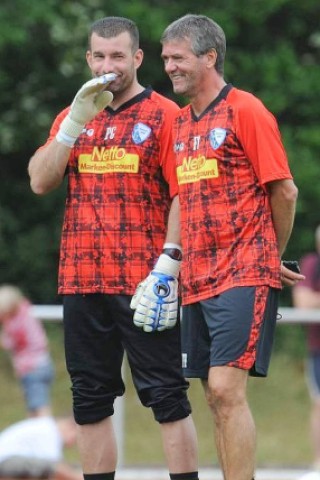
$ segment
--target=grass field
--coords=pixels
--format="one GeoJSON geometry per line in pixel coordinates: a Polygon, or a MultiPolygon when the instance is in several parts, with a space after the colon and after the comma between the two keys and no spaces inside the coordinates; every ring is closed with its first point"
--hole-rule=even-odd
{"type": "MultiPolygon", "coordinates": [[[[249,379],[249,397],[258,430],[258,466],[306,467],[312,459],[308,428],[309,400],[303,375],[303,357],[293,360],[293,354],[283,352],[274,354],[267,379],[249,379]]],[[[163,465],[164,463],[158,426],[153,420],[152,412],[140,406],[129,375],[129,368],[125,368],[127,389],[125,404],[125,443],[124,460],[125,464],[134,466],[163,465]]],[[[63,349],[63,337],[61,323],[46,323],[56,368],[56,379],[53,390],[53,409],[56,416],[71,411],[71,401],[70,384],[65,369],[63,349]]],[[[23,418],[25,414],[24,405],[19,386],[13,377],[10,363],[5,353],[0,350],[1,385],[0,394],[0,429],[23,418]]],[[[214,452],[212,426],[211,418],[203,397],[202,389],[198,381],[192,380],[190,386],[190,397],[193,407],[193,414],[198,433],[200,454],[200,462],[202,466],[216,465],[217,461],[214,452]]],[[[74,449],[66,455],[69,460],[77,461],[77,453],[74,449]]],[[[295,327],[281,326],[282,329],[295,327]]]]}

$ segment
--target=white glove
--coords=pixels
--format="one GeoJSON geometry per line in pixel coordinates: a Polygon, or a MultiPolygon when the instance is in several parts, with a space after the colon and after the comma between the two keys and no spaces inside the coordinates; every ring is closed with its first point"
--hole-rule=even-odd
{"type": "Polygon", "coordinates": [[[172,259],[167,254],[161,254],[154,268],[147,278],[139,284],[129,306],[135,311],[133,318],[134,324],[138,327],[142,328],[146,332],[162,331],[175,326],[177,319],[179,306],[178,301],[178,278],[180,267],[180,261],[172,259]]]}
{"type": "Polygon", "coordinates": [[[71,148],[82,131],[85,124],[91,120],[113,100],[113,94],[110,92],[105,90],[106,85],[116,79],[116,74],[110,73],[92,79],[85,83],[77,93],[71,105],[70,111],[61,123],[60,128],[56,137],[57,141],[71,148]]]}

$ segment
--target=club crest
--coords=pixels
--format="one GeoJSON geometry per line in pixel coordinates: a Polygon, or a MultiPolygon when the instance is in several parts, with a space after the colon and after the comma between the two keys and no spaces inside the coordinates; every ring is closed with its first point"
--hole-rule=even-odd
{"type": "Polygon", "coordinates": [[[221,128],[214,128],[214,129],[210,131],[209,140],[210,138],[210,143],[213,149],[215,150],[219,148],[224,141],[226,137],[227,132],[225,129],[221,128]]]}
{"type": "Polygon", "coordinates": [[[132,134],[132,138],[135,144],[140,144],[144,142],[149,136],[151,132],[151,128],[143,123],[139,123],[134,126],[132,134]]]}

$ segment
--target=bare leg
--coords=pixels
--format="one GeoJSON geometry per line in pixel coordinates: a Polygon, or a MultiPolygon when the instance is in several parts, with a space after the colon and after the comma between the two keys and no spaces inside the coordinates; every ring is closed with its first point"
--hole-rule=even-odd
{"type": "Polygon", "coordinates": [[[59,463],[61,464],[57,464],[52,478],[54,480],[83,480],[83,475],[81,470],[80,469],[78,470],[73,467],[68,465],[64,463],[59,463]]]}
{"type": "Polygon", "coordinates": [[[320,398],[312,398],[312,408],[311,410],[310,421],[311,439],[314,450],[314,462],[316,470],[320,470],[320,398]]]}
{"type": "Polygon", "coordinates": [[[215,424],[215,437],[218,456],[225,480],[250,480],[254,477],[256,439],[254,422],[246,398],[247,372],[236,368],[221,366],[223,367],[211,367],[209,373],[208,383],[204,383],[207,401],[212,412],[215,424]]]}
{"type": "Polygon", "coordinates": [[[185,473],[198,471],[197,435],[191,414],[188,417],[178,421],[160,424],[164,451],[168,467],[170,473],[185,473]]]}
{"type": "Polygon", "coordinates": [[[81,425],[77,425],[77,439],[83,472],[87,474],[112,472],[116,470],[117,458],[117,448],[115,435],[112,423],[112,417],[108,417],[101,421],[93,424],[81,425]]]}

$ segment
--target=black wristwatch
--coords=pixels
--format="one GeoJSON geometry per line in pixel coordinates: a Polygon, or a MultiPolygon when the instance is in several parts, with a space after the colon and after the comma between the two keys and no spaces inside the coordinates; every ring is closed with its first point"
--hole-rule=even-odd
{"type": "Polygon", "coordinates": [[[162,251],[162,253],[167,255],[171,258],[175,260],[180,261],[182,260],[182,253],[180,249],[176,248],[164,248],[162,251]]]}

